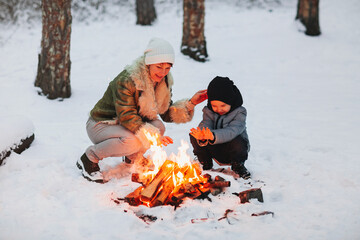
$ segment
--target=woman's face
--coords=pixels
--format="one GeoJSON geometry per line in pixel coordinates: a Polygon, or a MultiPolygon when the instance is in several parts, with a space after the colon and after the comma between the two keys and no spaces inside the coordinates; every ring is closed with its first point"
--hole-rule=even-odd
{"type": "Polygon", "coordinates": [[[150,76],[153,82],[160,82],[169,72],[172,66],[170,63],[159,63],[157,64],[150,64],[149,67],[150,76]]]}
{"type": "Polygon", "coordinates": [[[223,115],[229,112],[231,108],[231,105],[225,103],[221,101],[215,100],[214,100],[210,102],[211,104],[211,106],[214,112],[218,113],[219,115],[223,115]]]}

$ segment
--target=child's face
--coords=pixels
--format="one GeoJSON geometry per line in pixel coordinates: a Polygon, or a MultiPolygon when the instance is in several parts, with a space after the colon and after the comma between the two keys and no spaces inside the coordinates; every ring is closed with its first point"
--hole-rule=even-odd
{"type": "Polygon", "coordinates": [[[219,114],[219,115],[223,115],[228,113],[230,111],[231,107],[232,106],[221,101],[215,100],[214,100],[210,102],[212,107],[213,111],[219,114]]]}

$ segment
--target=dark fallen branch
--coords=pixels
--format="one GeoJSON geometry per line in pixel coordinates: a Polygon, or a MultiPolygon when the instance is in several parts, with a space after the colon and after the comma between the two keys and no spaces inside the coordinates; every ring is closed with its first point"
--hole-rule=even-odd
{"type": "Polygon", "coordinates": [[[155,216],[150,215],[146,214],[143,214],[139,215],[135,215],[142,220],[147,224],[149,224],[156,221],[157,219],[157,217],[155,216]]]}
{"type": "Polygon", "coordinates": [[[4,159],[8,157],[9,155],[10,157],[11,151],[12,150],[5,150],[1,152],[0,153],[0,167],[2,164],[4,159]]]}
{"type": "Polygon", "coordinates": [[[214,220],[211,218],[199,218],[195,219],[191,219],[191,223],[197,223],[206,222],[210,220],[214,220]]]}
{"type": "Polygon", "coordinates": [[[224,219],[226,219],[229,224],[231,224],[228,217],[228,214],[233,212],[235,210],[227,209],[224,214],[225,215],[217,220],[220,221],[224,219]]]}
{"type": "Polygon", "coordinates": [[[267,215],[271,214],[273,218],[274,216],[274,212],[268,211],[264,211],[259,213],[254,213],[250,216],[260,216],[267,215]]]}
{"type": "Polygon", "coordinates": [[[32,135],[24,139],[21,139],[20,142],[15,144],[16,145],[12,147],[8,150],[4,150],[1,152],[0,153],[0,167],[3,163],[5,158],[6,158],[10,155],[12,151],[18,154],[20,154],[25,150],[30,147],[31,143],[33,142],[35,137],[33,133],[32,135]]]}

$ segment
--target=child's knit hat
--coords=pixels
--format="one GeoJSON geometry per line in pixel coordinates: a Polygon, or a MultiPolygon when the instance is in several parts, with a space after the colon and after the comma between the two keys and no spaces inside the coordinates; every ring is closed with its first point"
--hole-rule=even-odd
{"type": "Polygon", "coordinates": [[[243,101],[242,96],[238,88],[235,86],[233,81],[232,81],[227,77],[221,77],[217,76],[210,82],[207,89],[208,101],[208,107],[212,110],[210,101],[216,100],[221,101],[227,104],[231,105],[231,110],[236,108],[242,105],[243,101]]]}
{"type": "Polygon", "coordinates": [[[170,43],[163,39],[159,38],[152,38],[149,42],[147,47],[145,51],[144,50],[145,59],[145,63],[146,65],[162,63],[169,63],[174,64],[175,54],[174,55],[174,50],[170,43]]]}

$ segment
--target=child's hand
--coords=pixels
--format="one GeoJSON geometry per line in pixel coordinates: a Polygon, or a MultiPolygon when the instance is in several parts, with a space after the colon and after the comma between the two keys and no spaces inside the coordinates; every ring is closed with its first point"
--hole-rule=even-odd
{"type": "Polygon", "coordinates": [[[197,129],[193,128],[190,130],[191,132],[190,134],[195,138],[199,140],[214,140],[214,136],[210,129],[206,127],[207,128],[200,129],[199,127],[195,128],[197,129]]]}
{"type": "Polygon", "coordinates": [[[162,136],[160,139],[161,144],[165,146],[169,145],[167,144],[171,144],[173,143],[173,139],[168,136],[162,136]]]}

